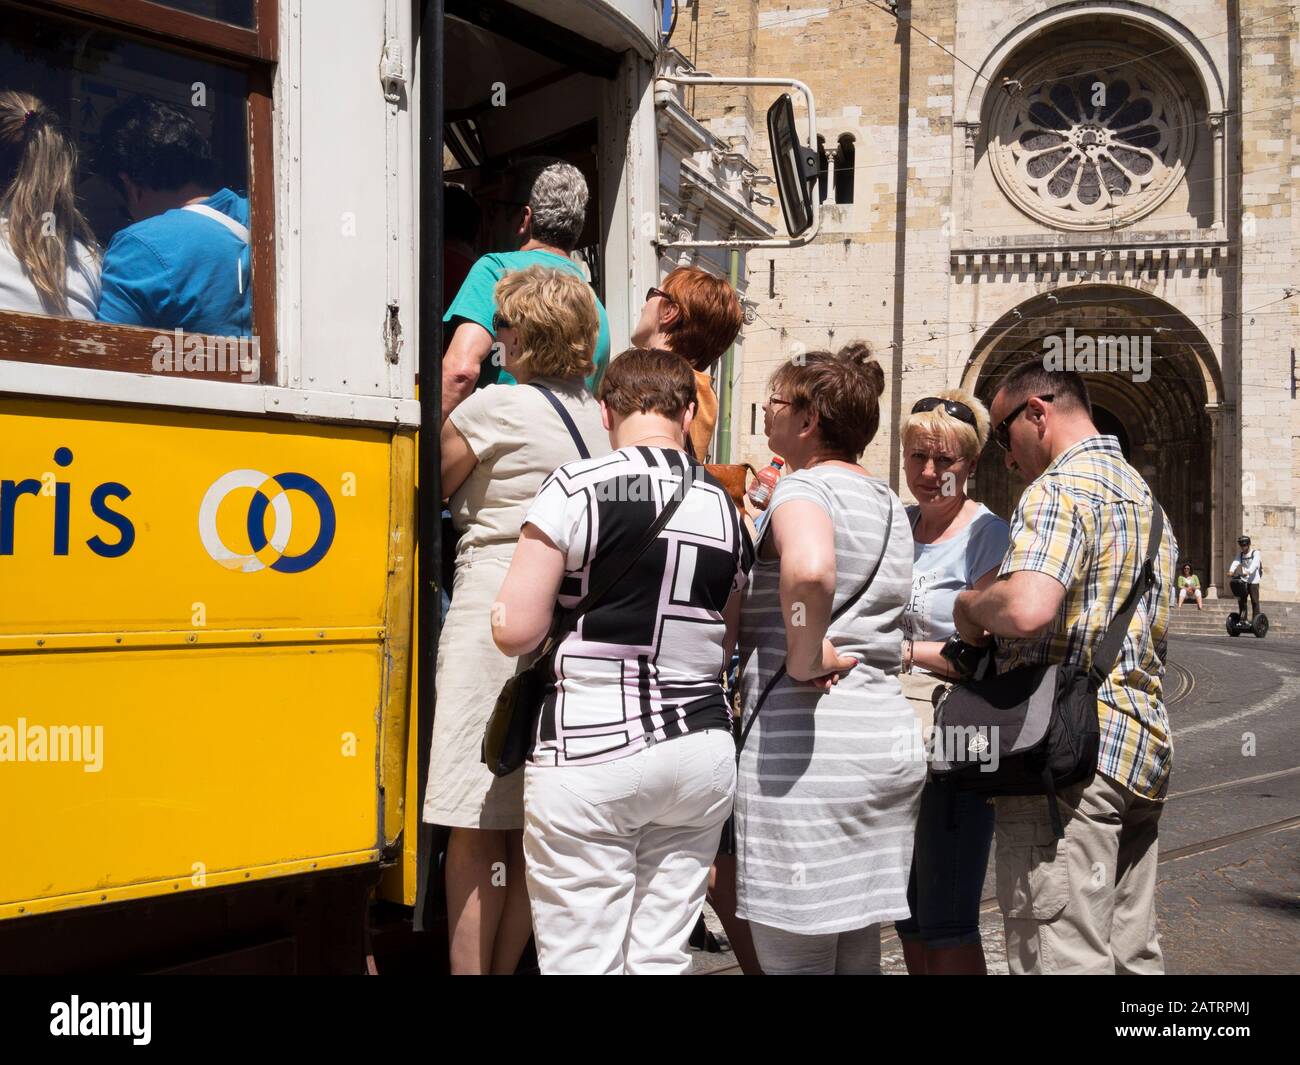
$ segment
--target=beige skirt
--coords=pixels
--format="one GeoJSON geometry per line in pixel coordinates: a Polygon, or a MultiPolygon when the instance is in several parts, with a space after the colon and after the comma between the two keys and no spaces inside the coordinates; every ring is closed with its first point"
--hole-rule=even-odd
{"type": "Polygon", "coordinates": [[[436,703],[428,780],[423,809],[423,821],[444,826],[499,830],[523,828],[523,770],[497,779],[481,762],[481,745],[485,728],[502,686],[515,673],[518,660],[501,654],[491,639],[491,610],[509,567],[515,544],[473,550],[456,561],[451,607],[440,635],[437,663],[436,703]]]}
{"type": "Polygon", "coordinates": [[[925,672],[914,672],[898,675],[903,694],[919,720],[923,736],[928,736],[934,719],[934,701],[939,689],[948,683],[945,679],[925,672]]]}

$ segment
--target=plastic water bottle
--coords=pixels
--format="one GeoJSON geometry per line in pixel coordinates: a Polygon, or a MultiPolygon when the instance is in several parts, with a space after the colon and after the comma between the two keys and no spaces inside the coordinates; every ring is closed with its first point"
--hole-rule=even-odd
{"type": "Polygon", "coordinates": [[[773,457],[769,465],[757,473],[754,485],[749,489],[748,496],[751,503],[759,510],[764,510],[767,506],[778,482],[783,464],[783,460],[777,457],[773,457]]]}

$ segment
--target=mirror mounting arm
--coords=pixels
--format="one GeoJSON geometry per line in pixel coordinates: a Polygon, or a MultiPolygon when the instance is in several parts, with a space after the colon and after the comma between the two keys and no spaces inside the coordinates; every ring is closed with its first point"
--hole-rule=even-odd
{"type": "MultiPolygon", "coordinates": [[[[664,74],[656,75],[656,81],[680,85],[714,85],[769,86],[793,89],[803,95],[807,111],[808,147],[803,150],[815,152],[817,137],[815,102],[811,89],[803,82],[795,79],[755,77],[723,77],[698,72],[688,75],[664,74]]],[[[690,248],[796,248],[808,244],[817,236],[820,226],[820,202],[815,194],[812,198],[812,223],[804,232],[794,237],[757,240],[747,240],[740,238],[706,241],[655,241],[654,246],[659,251],[690,248]]]]}

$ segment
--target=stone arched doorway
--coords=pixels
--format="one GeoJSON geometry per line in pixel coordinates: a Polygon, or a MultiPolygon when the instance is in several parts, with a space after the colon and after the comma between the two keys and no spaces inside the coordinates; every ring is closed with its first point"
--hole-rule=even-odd
{"type": "MultiPolygon", "coordinates": [[[[1203,334],[1191,321],[1167,303],[1142,291],[1114,285],[1088,285],[1040,294],[1002,317],[982,338],[967,367],[963,383],[989,405],[1004,375],[1020,363],[1060,352],[1071,356],[1087,382],[1099,430],[1118,436],[1126,456],[1150,484],[1168,514],[1179,543],[1180,559],[1192,562],[1204,579],[1217,571],[1212,562],[1221,551],[1217,522],[1222,492],[1217,427],[1207,408],[1216,408],[1222,394],[1217,362],[1203,334]]],[[[1001,515],[1008,518],[1024,485],[1005,465],[1002,452],[991,442],[976,473],[971,493],[1001,515]]]]}

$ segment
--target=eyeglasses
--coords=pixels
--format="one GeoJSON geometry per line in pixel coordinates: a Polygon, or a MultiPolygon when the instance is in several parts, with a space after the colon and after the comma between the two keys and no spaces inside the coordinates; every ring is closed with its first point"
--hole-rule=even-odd
{"type": "Polygon", "coordinates": [[[1035,398],[1050,403],[1054,398],[1054,394],[1046,394],[1027,398],[996,426],[993,435],[999,447],[1006,451],[1010,450],[1009,428],[1012,423],[1027,407],[1030,401],[1035,398]]]}
{"type": "Polygon", "coordinates": [[[499,333],[503,329],[508,329],[513,328],[512,323],[505,318],[499,313],[494,313],[492,321],[492,330],[494,335],[499,333]]]}
{"type": "Polygon", "coordinates": [[[656,297],[661,298],[670,303],[677,303],[673,298],[661,289],[652,286],[647,290],[646,297],[646,302],[656,297]]]}
{"type": "Polygon", "coordinates": [[[766,407],[773,407],[779,405],[789,405],[793,402],[781,398],[775,394],[771,394],[768,398],[765,404],[766,407]]]}
{"type": "Polygon", "coordinates": [[[966,405],[958,401],[936,397],[927,397],[916,402],[911,410],[913,414],[931,411],[938,407],[942,407],[947,414],[975,428],[976,420],[973,411],[966,405]]]}

